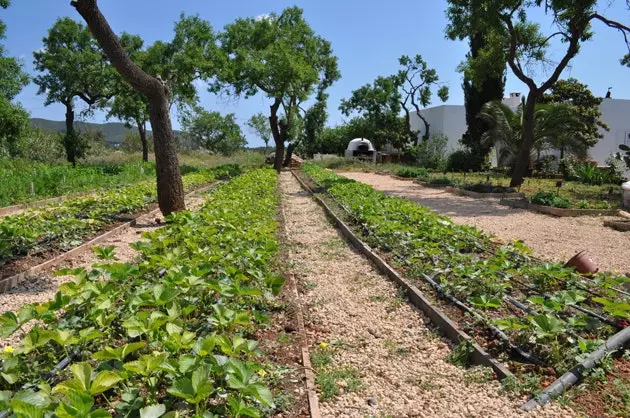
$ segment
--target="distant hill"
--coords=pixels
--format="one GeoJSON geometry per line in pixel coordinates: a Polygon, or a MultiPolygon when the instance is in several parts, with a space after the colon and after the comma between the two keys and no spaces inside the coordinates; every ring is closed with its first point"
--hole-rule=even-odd
{"type": "MultiPolygon", "coordinates": [[[[80,130],[85,130],[100,131],[104,134],[105,141],[113,145],[118,145],[122,143],[125,136],[130,132],[135,133],[135,130],[126,128],[123,123],[104,123],[102,124],[76,121],[75,124],[75,129],[80,130]]],[[[31,122],[32,126],[48,131],[59,133],[64,133],[66,129],[64,121],[55,121],[37,118],[31,118],[31,122]]]]}

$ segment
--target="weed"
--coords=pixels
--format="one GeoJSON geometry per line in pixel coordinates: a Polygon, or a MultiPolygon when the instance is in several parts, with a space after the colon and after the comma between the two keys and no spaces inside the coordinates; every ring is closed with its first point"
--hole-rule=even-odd
{"type": "Polygon", "coordinates": [[[463,380],[466,385],[477,384],[481,384],[493,380],[493,372],[489,367],[476,366],[478,367],[473,367],[465,371],[463,375],[463,380]]]}
{"type": "Polygon", "coordinates": [[[359,373],[357,369],[349,367],[333,369],[320,372],[315,379],[320,389],[320,397],[322,401],[328,400],[340,393],[342,386],[345,392],[355,392],[361,389],[361,383],[359,377],[359,373]]]}
{"type": "Polygon", "coordinates": [[[386,298],[388,297],[381,295],[373,295],[369,297],[370,301],[375,302],[382,302],[388,299],[386,298]]]}
{"type": "Polygon", "coordinates": [[[454,347],[445,360],[457,366],[464,367],[468,367],[471,363],[471,355],[474,350],[472,341],[465,341],[454,347]]]}
{"type": "Polygon", "coordinates": [[[395,341],[388,339],[387,339],[383,342],[383,346],[387,349],[389,357],[400,356],[404,356],[408,355],[410,351],[408,347],[404,346],[399,346],[395,341]]]}
{"type": "Polygon", "coordinates": [[[308,290],[311,290],[316,288],[317,287],[317,283],[313,282],[305,282],[303,285],[304,288],[308,290]]]}
{"type": "Polygon", "coordinates": [[[287,332],[282,332],[278,337],[278,339],[277,339],[279,343],[286,344],[292,342],[294,338],[293,336],[286,333],[287,332]]]}
{"type": "Polygon", "coordinates": [[[520,376],[520,379],[515,376],[511,376],[507,377],[501,381],[501,389],[499,393],[511,395],[517,397],[525,395],[537,395],[541,390],[541,378],[531,373],[525,373],[520,376]]]}
{"type": "Polygon", "coordinates": [[[330,351],[324,349],[318,348],[312,351],[310,356],[312,365],[316,369],[320,369],[331,364],[332,362],[332,357],[330,351]]]}

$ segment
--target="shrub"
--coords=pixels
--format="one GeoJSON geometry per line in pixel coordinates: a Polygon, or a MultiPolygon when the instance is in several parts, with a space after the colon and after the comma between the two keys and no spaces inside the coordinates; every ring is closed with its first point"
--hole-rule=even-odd
{"type": "Polygon", "coordinates": [[[568,208],[572,205],[569,200],[560,196],[553,192],[548,192],[542,191],[534,194],[531,199],[532,203],[540,205],[553,207],[560,208],[568,208]]]}
{"type": "Polygon", "coordinates": [[[420,166],[430,169],[441,171],[446,168],[447,160],[447,149],[448,137],[442,134],[433,135],[426,141],[423,140],[417,145],[410,148],[409,153],[416,163],[420,166]]]}
{"type": "Polygon", "coordinates": [[[513,187],[498,186],[487,183],[476,183],[474,184],[466,184],[462,186],[463,189],[479,193],[515,193],[516,191],[513,187]]]}
{"type": "Polygon", "coordinates": [[[416,178],[424,180],[430,178],[430,175],[427,169],[423,167],[403,167],[396,170],[395,174],[400,177],[411,178],[416,178]]]}
{"type": "Polygon", "coordinates": [[[434,178],[429,180],[429,184],[438,185],[450,186],[458,184],[456,183],[458,182],[453,179],[444,176],[442,177],[434,178]]]}
{"type": "Polygon", "coordinates": [[[460,172],[477,171],[481,168],[484,163],[484,159],[478,155],[466,150],[458,150],[449,155],[446,166],[446,171],[451,172],[460,172]]]}

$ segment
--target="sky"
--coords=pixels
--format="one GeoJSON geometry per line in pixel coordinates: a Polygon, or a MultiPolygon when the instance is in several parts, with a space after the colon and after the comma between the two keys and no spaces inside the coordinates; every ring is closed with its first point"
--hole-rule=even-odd
{"type": "MultiPolygon", "coordinates": [[[[124,31],[140,35],[148,45],[157,40],[169,41],[172,37],[173,26],[181,14],[198,14],[218,31],[239,17],[254,17],[273,12],[280,13],[283,9],[297,4],[316,33],[330,41],[337,57],[342,78],[329,89],[328,124],[332,126],[342,123],[345,118],[338,109],[341,100],[350,96],[353,90],[373,81],[377,76],[394,74],[398,69],[398,56],[421,54],[430,66],[437,70],[441,82],[450,87],[450,96],[446,104],[461,105],[464,101],[461,86],[461,74],[455,70],[468,51],[467,43],[447,40],[444,35],[446,0],[390,0],[386,1],[330,0],[251,0],[231,1],[203,0],[100,0],[99,6],[117,34],[124,31]]],[[[584,43],[579,53],[561,78],[574,77],[588,85],[595,95],[603,96],[611,86],[613,98],[630,99],[630,69],[618,63],[626,51],[621,33],[595,23],[593,40],[584,43]]],[[[22,58],[26,71],[33,75],[33,51],[42,47],[42,39],[58,17],[68,16],[77,20],[82,19],[67,0],[13,0],[10,8],[0,11],[0,17],[8,26],[5,44],[10,55],[22,58]]],[[[208,110],[235,114],[251,147],[263,144],[244,124],[252,115],[259,112],[268,113],[269,99],[257,96],[248,100],[210,95],[199,82],[201,105],[208,110]]],[[[63,121],[64,109],[59,103],[44,107],[44,96],[37,95],[37,86],[29,84],[17,98],[33,117],[63,121]]],[[[622,0],[602,0],[599,11],[608,17],[630,24],[630,13],[622,0]]],[[[509,72],[505,92],[526,92],[526,86],[509,72]]],[[[531,18],[541,23],[541,29],[546,33],[553,33],[547,16],[537,11],[531,18]]],[[[562,55],[562,45],[555,45],[551,57],[559,60],[562,55]]],[[[106,116],[98,111],[89,121],[103,122],[106,116]]],[[[544,69],[536,72],[537,78],[545,77],[544,69]]],[[[172,124],[178,129],[179,124],[175,116],[172,124]]],[[[435,96],[433,105],[441,104],[435,96]]]]}

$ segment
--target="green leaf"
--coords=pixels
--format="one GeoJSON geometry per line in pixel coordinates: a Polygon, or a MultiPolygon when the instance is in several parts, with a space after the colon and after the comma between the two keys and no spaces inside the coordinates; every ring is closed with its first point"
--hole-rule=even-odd
{"type": "Polygon", "coordinates": [[[12,312],[8,311],[0,316],[0,338],[6,338],[13,334],[19,328],[19,324],[17,316],[12,312]]]}
{"type": "Polygon", "coordinates": [[[166,411],[166,407],[164,405],[160,404],[155,404],[157,405],[150,405],[145,407],[140,410],[140,418],[158,418],[163,415],[166,411]]]}
{"type": "Polygon", "coordinates": [[[112,371],[103,371],[98,373],[92,382],[90,393],[94,395],[101,393],[112,388],[123,379],[120,375],[112,371]]]}

